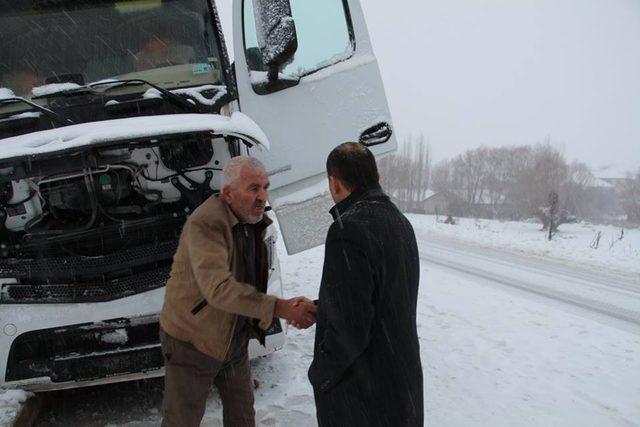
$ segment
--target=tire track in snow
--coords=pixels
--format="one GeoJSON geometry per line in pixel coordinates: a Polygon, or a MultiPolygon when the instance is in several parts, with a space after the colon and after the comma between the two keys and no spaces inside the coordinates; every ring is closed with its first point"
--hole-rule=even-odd
{"type": "Polygon", "coordinates": [[[640,278],[631,272],[621,275],[611,271],[602,271],[590,265],[575,265],[555,259],[546,259],[538,254],[525,254],[515,251],[506,251],[480,245],[475,242],[465,242],[457,238],[447,239],[428,233],[418,231],[423,247],[429,246],[433,249],[485,261],[489,261],[496,264],[501,264],[508,268],[513,268],[514,263],[522,270],[534,272],[539,275],[556,278],[561,275],[569,280],[589,286],[597,286],[618,291],[640,294],[640,278]]]}
{"type": "MultiPolygon", "coordinates": [[[[499,259],[493,259],[489,257],[481,257],[484,266],[479,266],[463,261],[470,255],[462,251],[452,251],[442,245],[428,244],[419,244],[420,252],[420,259],[426,262],[505,286],[514,288],[575,306],[584,309],[638,325],[640,325],[640,293],[632,292],[625,292],[625,297],[636,301],[637,310],[625,308],[612,303],[588,297],[578,292],[574,292],[552,288],[538,283],[545,280],[528,280],[512,275],[497,273],[488,268],[491,264],[504,265],[504,261],[499,259]],[[433,249],[437,249],[441,253],[448,254],[449,257],[435,255],[433,249]]],[[[565,274],[553,274],[554,271],[534,270],[527,266],[519,263],[509,263],[508,268],[513,270],[524,269],[523,276],[528,276],[533,279],[542,277],[547,278],[551,276],[557,279],[572,280],[565,274]]],[[[584,277],[578,277],[578,284],[582,286],[589,286],[589,282],[584,277]]],[[[596,286],[599,291],[604,292],[602,287],[596,282],[591,284],[596,286]]]]}

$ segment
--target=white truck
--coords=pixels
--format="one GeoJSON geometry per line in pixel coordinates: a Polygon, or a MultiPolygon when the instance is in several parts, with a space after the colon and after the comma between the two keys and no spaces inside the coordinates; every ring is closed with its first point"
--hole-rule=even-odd
{"type": "MultiPolygon", "coordinates": [[[[215,2],[208,0],[0,0],[0,386],[37,391],[68,388],[163,375],[157,325],[166,281],[182,224],[203,200],[219,190],[220,172],[226,161],[239,154],[255,155],[267,165],[272,185],[271,200],[289,254],[320,243],[328,220],[323,164],[329,151],[340,142],[355,140],[367,145],[379,156],[396,149],[388,106],[359,0],[232,0],[234,63],[230,63],[215,2]]],[[[266,348],[252,342],[249,350],[254,357],[280,348],[284,339],[281,323],[275,321],[268,333],[266,348]]],[[[282,294],[279,267],[275,249],[276,230],[270,230],[266,239],[272,254],[268,293],[282,294]]]]}

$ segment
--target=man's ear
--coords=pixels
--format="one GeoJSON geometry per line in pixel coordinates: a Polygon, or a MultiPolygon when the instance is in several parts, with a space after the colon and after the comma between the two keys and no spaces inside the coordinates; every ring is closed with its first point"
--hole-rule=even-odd
{"type": "Polygon", "coordinates": [[[337,194],[339,192],[340,188],[340,183],[339,179],[338,179],[333,176],[329,175],[328,177],[331,190],[333,194],[337,194]]]}
{"type": "Polygon", "coordinates": [[[227,204],[231,204],[232,198],[231,192],[231,188],[228,186],[224,186],[222,189],[221,194],[222,198],[227,204]]]}

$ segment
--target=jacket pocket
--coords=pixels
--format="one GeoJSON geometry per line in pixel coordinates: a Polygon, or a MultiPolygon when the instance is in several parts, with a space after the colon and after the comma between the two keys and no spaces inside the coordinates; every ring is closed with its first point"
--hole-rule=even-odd
{"type": "Polygon", "coordinates": [[[195,305],[191,311],[192,315],[196,315],[206,307],[208,303],[207,303],[206,299],[202,299],[199,303],[195,305]]]}

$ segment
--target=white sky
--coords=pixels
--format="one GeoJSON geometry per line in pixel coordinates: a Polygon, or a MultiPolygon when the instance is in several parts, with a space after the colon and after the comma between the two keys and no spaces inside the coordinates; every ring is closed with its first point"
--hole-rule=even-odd
{"type": "MultiPolygon", "coordinates": [[[[640,0],[405,0],[398,2],[383,0],[361,0],[380,67],[397,133],[401,137],[411,134],[422,134],[429,140],[435,160],[450,157],[477,146],[519,145],[540,142],[549,137],[554,145],[562,149],[569,160],[578,159],[592,166],[599,176],[622,176],[625,171],[640,168],[640,0]]],[[[231,9],[218,0],[224,18],[231,9]]]]}
{"type": "Polygon", "coordinates": [[[400,134],[421,133],[429,139],[435,158],[448,157],[480,144],[493,145],[527,144],[545,140],[546,135],[563,150],[566,156],[586,162],[595,169],[614,164],[608,172],[602,171],[601,175],[618,175],[628,169],[640,169],[640,0],[404,0],[401,7],[384,0],[364,0],[364,7],[370,33],[380,64],[395,124],[400,134]]]}

